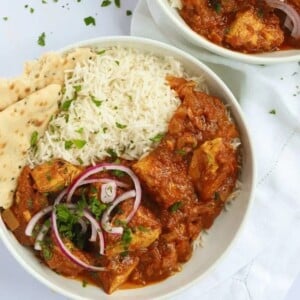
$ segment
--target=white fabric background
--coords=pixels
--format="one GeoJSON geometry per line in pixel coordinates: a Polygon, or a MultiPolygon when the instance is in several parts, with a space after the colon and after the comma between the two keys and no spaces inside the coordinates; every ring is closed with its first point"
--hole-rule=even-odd
{"type": "MultiPolygon", "coordinates": [[[[242,72],[236,73],[236,77],[229,80],[227,75],[227,82],[248,113],[247,116],[252,128],[258,148],[258,160],[266,162],[258,167],[262,186],[265,181],[272,189],[262,190],[259,198],[266,199],[257,210],[269,208],[268,201],[271,200],[280,203],[282,210],[269,211],[268,217],[273,216],[278,220],[285,220],[280,224],[273,224],[269,218],[265,217],[257,211],[260,228],[254,227],[247,233],[256,235],[251,249],[255,251],[256,260],[231,278],[218,285],[217,289],[206,292],[210,286],[215,286],[227,272],[226,278],[237,270],[243,262],[252,260],[254,253],[249,253],[243,247],[243,242],[236,245],[242,256],[229,256],[221,267],[222,272],[216,273],[200,285],[192,288],[175,298],[198,299],[201,293],[201,299],[251,299],[255,300],[263,299],[272,292],[276,293],[281,300],[300,266],[297,257],[300,248],[294,243],[300,239],[296,227],[291,227],[291,223],[300,226],[300,216],[291,207],[297,207],[297,186],[294,181],[289,182],[289,178],[299,178],[300,162],[297,153],[292,149],[300,149],[299,133],[294,130],[299,130],[281,102],[281,97],[293,92],[294,86],[291,77],[290,69],[295,68],[293,64],[284,72],[280,66],[277,70],[264,70],[263,75],[255,87],[255,93],[259,95],[260,89],[265,91],[267,85],[269,90],[267,99],[249,101],[245,100],[252,95],[245,95],[243,91],[236,88],[234,81],[242,78],[246,84],[251,83],[253,75],[240,77],[242,72]],[[283,181],[288,192],[283,195],[277,188],[283,181]],[[268,111],[274,108],[279,112],[276,116],[268,115],[268,111]],[[276,229],[276,236],[267,239],[266,232],[272,232],[276,229]],[[271,131],[264,127],[267,118],[272,125],[271,131]],[[282,90],[281,76],[285,78],[287,83],[282,90]],[[286,244],[293,245],[285,257],[286,244]],[[288,198],[288,205],[282,205],[283,196],[288,198]],[[260,274],[262,278],[255,277],[251,281],[251,274],[260,274]],[[259,114],[257,114],[257,101],[261,101],[259,114]],[[289,267],[291,257],[295,258],[293,266],[289,267]],[[269,146],[274,140],[278,140],[270,150],[269,146]],[[282,277],[283,269],[288,266],[284,278],[282,277]],[[249,294],[249,290],[253,290],[255,285],[255,294],[249,294]],[[257,142],[264,139],[266,140],[261,146],[257,142]],[[281,243],[273,243],[275,239],[284,241],[281,243]],[[288,209],[292,217],[286,218],[288,209]],[[279,258],[274,261],[275,256],[279,258]],[[269,272],[271,268],[273,275],[269,272]],[[274,281],[276,285],[274,290],[274,281]]],[[[129,34],[129,29],[131,18],[125,15],[127,9],[133,9],[137,0],[126,0],[122,1],[123,6],[120,10],[113,7],[100,8],[101,1],[82,0],[80,4],[75,1],[65,1],[61,0],[57,3],[48,0],[49,4],[43,4],[39,1],[26,1],[12,0],[1,3],[0,24],[0,76],[8,77],[16,75],[21,72],[22,62],[36,57],[48,50],[56,50],[66,45],[80,40],[107,35],[129,34]],[[94,16],[97,23],[97,27],[85,26],[83,17],[94,16]],[[37,46],[37,38],[42,32],[46,32],[46,47],[37,46]],[[36,10],[31,15],[29,10],[24,8],[25,3],[36,10]],[[10,19],[6,22],[1,19],[6,16],[10,19]]],[[[0,299],[65,299],[46,288],[26,273],[14,260],[0,241],[0,299]]],[[[295,111],[299,102],[299,95],[298,100],[291,98],[290,104],[291,111],[295,111]]],[[[212,65],[224,79],[228,70],[212,65]]],[[[153,27],[145,26],[145,32],[153,27]]],[[[144,21],[152,21],[143,16],[144,21]]],[[[300,81],[298,76],[296,80],[300,81]]]]}

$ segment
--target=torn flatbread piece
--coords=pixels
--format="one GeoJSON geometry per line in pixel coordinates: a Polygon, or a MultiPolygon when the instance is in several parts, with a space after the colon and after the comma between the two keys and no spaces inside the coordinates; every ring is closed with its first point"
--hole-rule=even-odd
{"type": "Polygon", "coordinates": [[[40,59],[26,63],[23,74],[19,77],[10,80],[4,79],[0,79],[0,111],[3,110],[10,105],[26,97],[34,92],[43,88],[50,84],[58,84],[63,85],[66,70],[73,70],[77,64],[82,65],[90,59],[94,58],[96,54],[89,48],[79,48],[66,54],[62,55],[58,53],[48,53],[42,56],[40,59]]]}
{"type": "Polygon", "coordinates": [[[23,167],[27,162],[28,149],[30,148],[33,135],[36,139],[43,134],[51,117],[58,109],[58,104],[62,97],[61,89],[61,85],[56,84],[52,84],[36,92],[22,100],[12,105],[0,112],[0,163],[1,167],[0,180],[0,207],[7,208],[11,206],[15,189],[17,184],[17,180],[23,167]]]}

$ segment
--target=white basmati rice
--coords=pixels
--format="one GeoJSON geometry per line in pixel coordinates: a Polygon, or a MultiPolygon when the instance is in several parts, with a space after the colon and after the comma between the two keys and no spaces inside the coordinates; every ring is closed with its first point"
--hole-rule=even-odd
{"type": "MultiPolygon", "coordinates": [[[[48,129],[43,137],[39,140],[36,151],[30,153],[30,165],[36,165],[54,158],[61,158],[75,164],[89,165],[108,156],[108,152],[112,149],[120,157],[131,160],[139,158],[153,149],[155,145],[151,139],[159,134],[166,132],[169,120],[180,103],[179,98],[166,82],[166,75],[188,78],[180,62],[171,57],[160,57],[129,48],[113,47],[100,51],[95,60],[88,60],[84,66],[76,66],[74,70],[67,71],[65,81],[65,91],[62,104],[67,111],[61,111],[49,124],[48,129]],[[76,93],[77,89],[77,96],[75,100],[71,101],[76,93]]],[[[198,89],[206,91],[203,78],[190,78],[198,82],[198,89]]]]}

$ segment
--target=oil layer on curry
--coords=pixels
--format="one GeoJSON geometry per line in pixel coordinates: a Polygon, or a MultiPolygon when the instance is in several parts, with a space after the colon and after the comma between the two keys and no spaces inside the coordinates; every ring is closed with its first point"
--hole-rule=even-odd
{"type": "Polygon", "coordinates": [[[32,168],[24,167],[20,176],[13,206],[3,213],[3,218],[20,243],[33,248],[36,254],[49,268],[62,275],[83,280],[102,287],[108,294],[112,293],[126,283],[141,286],[164,279],[179,271],[182,264],[190,259],[193,249],[193,243],[202,231],[211,227],[215,219],[220,213],[236,186],[240,164],[240,151],[235,142],[239,138],[239,134],[224,105],[219,99],[196,90],[194,82],[181,78],[169,77],[168,82],[181,99],[181,103],[169,123],[167,134],[156,137],[156,148],[138,161],[121,160],[111,151],[111,157],[88,168],[71,164],[58,158],[32,168]]]}
{"type": "Polygon", "coordinates": [[[196,32],[218,45],[234,50],[247,53],[257,53],[295,48],[300,49],[300,4],[299,0],[250,0],[246,1],[240,0],[181,0],[182,6],[180,10],[180,14],[187,24],[196,32]]]}

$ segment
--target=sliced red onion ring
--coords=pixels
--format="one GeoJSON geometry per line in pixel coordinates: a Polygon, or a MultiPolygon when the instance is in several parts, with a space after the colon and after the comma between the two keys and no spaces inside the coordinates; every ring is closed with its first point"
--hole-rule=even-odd
{"type": "Polygon", "coordinates": [[[109,218],[110,220],[110,215],[114,208],[120,203],[136,196],[136,192],[135,190],[131,190],[124,193],[118,197],[108,209],[104,212],[102,217],[101,222],[102,227],[106,232],[116,234],[122,234],[124,229],[122,228],[124,227],[112,227],[109,218]]]}
{"type": "Polygon", "coordinates": [[[286,16],[286,17],[284,24],[284,28],[285,26],[288,30],[292,31],[293,27],[293,25],[292,21],[289,16],[286,16]]]}
{"type": "MultiPolygon", "coordinates": [[[[84,262],[78,258],[74,255],[72,253],[64,244],[59,234],[57,224],[56,209],[56,205],[60,203],[63,198],[67,193],[67,191],[65,188],[59,195],[56,199],[54,205],[51,218],[52,228],[56,241],[58,244],[62,252],[71,260],[78,265],[86,269],[94,271],[103,271],[106,269],[103,267],[101,267],[90,265],[84,262]]],[[[101,231],[98,232],[100,243],[100,254],[104,253],[104,239],[101,231]]],[[[90,217],[86,212],[84,212],[84,216],[91,222],[92,219],[90,217]]],[[[95,226],[94,221],[93,222],[93,226],[95,226]]]]}
{"type": "Polygon", "coordinates": [[[102,185],[101,190],[101,201],[104,203],[110,203],[116,198],[117,186],[115,182],[113,181],[106,183],[102,185]]]}
{"type": "Polygon", "coordinates": [[[93,179],[88,179],[83,181],[82,184],[82,185],[94,183],[101,182],[99,183],[104,183],[115,182],[115,184],[119,187],[124,188],[128,188],[129,186],[129,185],[125,183],[114,179],[104,178],[95,178],[93,179]]]}
{"type": "Polygon", "coordinates": [[[53,207],[54,206],[49,206],[45,208],[44,208],[32,217],[31,219],[27,225],[25,231],[25,235],[28,236],[32,236],[33,230],[37,223],[41,218],[47,214],[52,211],[53,207]]]}
{"type": "Polygon", "coordinates": [[[48,232],[50,228],[50,222],[45,222],[42,227],[37,236],[36,241],[35,239],[34,249],[38,251],[42,250],[41,243],[43,240],[45,236],[48,232]]]}
{"type": "Polygon", "coordinates": [[[132,170],[124,166],[116,164],[111,164],[103,163],[105,164],[100,164],[86,169],[82,174],[75,179],[68,189],[66,203],[70,203],[72,196],[77,188],[77,187],[81,185],[82,182],[90,176],[103,171],[112,170],[118,170],[124,172],[130,176],[134,184],[135,190],[136,192],[134,205],[133,209],[129,215],[127,216],[126,221],[127,223],[131,220],[139,206],[141,201],[141,193],[142,195],[141,186],[139,180],[132,170]]]}
{"type": "Polygon", "coordinates": [[[265,0],[268,5],[272,7],[283,11],[290,19],[292,24],[293,24],[291,32],[291,36],[295,38],[296,39],[300,38],[300,16],[294,7],[286,3],[279,0],[265,0]]]}
{"type": "Polygon", "coordinates": [[[78,222],[80,224],[81,228],[81,234],[82,234],[86,233],[87,229],[87,225],[85,221],[83,219],[79,219],[78,222]]]}

